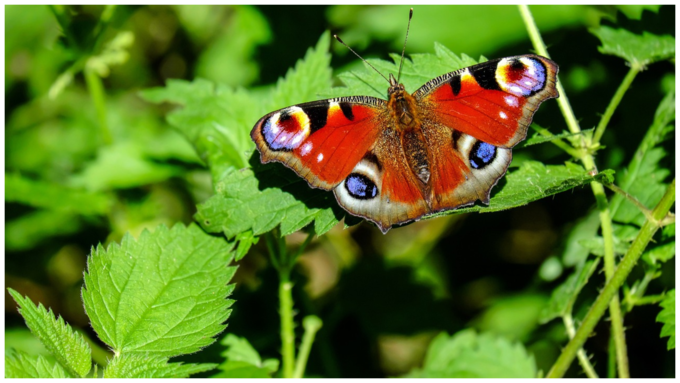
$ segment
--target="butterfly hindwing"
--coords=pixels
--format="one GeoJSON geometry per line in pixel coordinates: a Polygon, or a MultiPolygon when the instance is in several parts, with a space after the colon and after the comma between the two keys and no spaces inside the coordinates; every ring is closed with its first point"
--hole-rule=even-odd
{"type": "Polygon", "coordinates": [[[439,123],[495,146],[510,148],[525,138],[534,113],[542,102],[559,96],[555,88],[558,67],[554,62],[541,56],[531,55],[523,55],[489,61],[440,76],[427,83],[415,92],[414,96],[419,102],[425,115],[439,123]]]}
{"type": "Polygon", "coordinates": [[[334,191],[338,203],[351,214],[363,217],[376,223],[384,233],[394,224],[414,220],[426,214],[429,210],[423,192],[421,183],[410,169],[407,162],[400,136],[394,129],[383,129],[372,148],[367,152],[348,176],[334,191]]]}
{"type": "Polygon", "coordinates": [[[367,151],[373,146],[380,131],[378,120],[385,109],[385,100],[369,97],[344,97],[301,104],[285,108],[268,114],[259,120],[252,131],[251,136],[261,154],[262,163],[278,161],[292,169],[314,187],[328,190],[332,189],[345,179],[367,151]]]}

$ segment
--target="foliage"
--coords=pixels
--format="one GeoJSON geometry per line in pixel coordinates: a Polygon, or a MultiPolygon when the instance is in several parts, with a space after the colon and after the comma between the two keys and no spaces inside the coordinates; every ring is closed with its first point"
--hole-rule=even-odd
{"type": "MultiPolygon", "coordinates": [[[[19,308],[6,314],[6,377],[81,377],[146,378],[202,376],[224,378],[313,377],[541,377],[572,366],[567,376],[625,376],[624,361],[641,377],[671,377],[675,339],[675,216],[654,217],[675,176],[674,8],[670,6],[533,6],[529,8],[560,72],[561,98],[544,103],[534,117],[536,133],[513,150],[513,163],[492,192],[490,203],[439,213],[384,234],[341,209],[330,192],[314,189],[281,163],[262,164],[249,133],[258,119],[272,110],[322,98],[357,95],[385,98],[387,85],[383,77],[333,42],[327,29],[336,32],[384,75],[398,74],[408,6],[123,6],[27,6],[7,5],[5,88],[6,100],[6,287],[19,308]],[[560,362],[610,282],[602,269],[634,259],[640,259],[617,290],[625,335],[609,329],[615,314],[577,343],[579,366],[560,362]],[[607,344],[627,344],[626,361],[607,344]],[[650,224],[656,234],[639,244],[650,224]],[[643,305],[660,306],[650,314],[636,308],[643,305]]],[[[541,51],[528,43],[527,26],[516,6],[416,6],[400,80],[412,92],[434,77],[491,58],[541,51]]]]}

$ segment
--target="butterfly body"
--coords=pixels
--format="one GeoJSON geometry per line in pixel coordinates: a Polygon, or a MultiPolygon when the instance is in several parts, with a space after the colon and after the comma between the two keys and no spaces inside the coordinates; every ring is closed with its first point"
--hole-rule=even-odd
{"type": "Polygon", "coordinates": [[[425,215],[469,205],[478,200],[488,204],[491,189],[504,174],[512,158],[511,148],[526,137],[527,129],[538,106],[544,100],[558,96],[555,86],[557,65],[548,59],[533,55],[523,55],[494,60],[445,74],[430,81],[410,95],[390,74],[387,101],[367,96],[343,97],[300,104],[273,112],[261,118],[250,133],[260,152],[262,163],[274,161],[280,162],[292,169],[313,187],[334,191],[338,203],[350,213],[373,221],[384,232],[394,225],[418,219],[425,215]]]}

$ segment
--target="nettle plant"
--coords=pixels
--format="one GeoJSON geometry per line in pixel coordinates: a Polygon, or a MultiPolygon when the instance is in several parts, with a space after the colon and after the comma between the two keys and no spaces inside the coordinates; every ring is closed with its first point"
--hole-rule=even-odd
{"type": "MultiPolygon", "coordinates": [[[[209,370],[213,377],[302,377],[316,333],[323,326],[318,316],[303,317],[303,338],[296,340],[291,273],[299,256],[314,236],[321,236],[345,218],[345,226],[360,222],[339,208],[331,193],[309,188],[306,182],[278,163],[262,165],[249,136],[254,122],[267,112],[301,102],[343,95],[372,95],[385,87],[384,80],[369,68],[339,75],[346,87],[332,88],[328,33],[268,92],[255,92],[216,85],[208,81],[169,81],[165,87],[145,90],[142,97],[153,103],[169,102],[182,106],[168,115],[168,122],[184,134],[210,169],[215,194],[198,207],[197,224],[158,227],[135,238],[127,234],[120,244],[95,247],[89,257],[82,294],[85,310],[100,340],[113,349],[113,357],[103,369],[92,363],[92,351],[84,337],[50,311],[9,289],[31,331],[39,338],[55,360],[11,350],[6,357],[6,377],[184,377],[209,370]],[[228,299],[235,286],[229,283],[237,269],[229,264],[241,259],[263,237],[273,266],[278,271],[281,330],[281,360],[263,359],[247,340],[228,333],[222,340],[224,361],[220,364],[170,362],[170,358],[201,351],[225,330],[234,301],[228,299]],[[285,237],[300,230],[308,235],[302,244],[291,249],[285,237]]],[[[573,228],[564,256],[571,274],[554,292],[540,315],[540,323],[561,319],[569,339],[552,368],[546,372],[539,371],[534,358],[523,345],[492,334],[467,329],[451,335],[442,333],[431,342],[422,367],[411,371],[406,377],[562,377],[575,358],[587,376],[597,377],[583,344],[607,311],[611,322],[611,360],[615,360],[618,377],[629,377],[623,316],[641,304],[656,304],[661,308],[657,320],[664,324],[660,337],[669,337],[668,350],[675,348],[675,289],[660,295],[646,295],[648,283],[661,275],[661,265],[675,255],[674,215],[669,212],[675,201],[674,169],[663,168],[661,161],[669,155],[660,144],[674,133],[675,91],[670,88],[657,109],[631,162],[618,171],[597,169],[596,157],[605,150],[599,143],[620,100],[626,95],[637,74],[656,62],[674,58],[674,37],[603,26],[591,32],[601,40],[600,53],[618,56],[631,67],[594,129],[582,130],[561,85],[559,104],[569,130],[556,134],[534,124],[535,133],[523,145],[554,144],[573,158],[563,165],[526,161],[508,171],[505,183],[494,191],[489,206],[478,205],[438,214],[456,214],[509,209],[577,187],[590,187],[597,207],[573,228]],[[603,269],[607,280],[583,318],[573,313],[574,304],[593,274],[603,269]],[[643,270],[635,280],[627,279],[635,267],[643,270]],[[605,193],[606,187],[615,192],[610,198],[605,193]]],[[[478,62],[435,43],[435,53],[413,55],[405,62],[401,80],[410,90],[437,76],[478,62]]],[[[520,8],[538,55],[549,56],[526,6],[520,8]]],[[[394,62],[369,60],[382,73],[396,73],[399,55],[393,55],[394,62]]]]}

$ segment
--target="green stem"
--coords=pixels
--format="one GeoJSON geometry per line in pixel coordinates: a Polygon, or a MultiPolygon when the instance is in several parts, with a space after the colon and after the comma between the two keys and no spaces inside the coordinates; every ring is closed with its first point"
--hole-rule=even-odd
{"type": "MultiPolygon", "coordinates": [[[[615,266],[615,260],[612,223],[609,206],[603,185],[592,181],[591,186],[598,206],[604,243],[605,272],[609,281],[615,266]]],[[[612,333],[615,338],[617,357],[621,378],[629,375],[628,371],[627,348],[625,342],[625,335],[623,331],[623,321],[618,296],[614,297],[614,292],[610,304],[610,309],[612,325],[612,333]]],[[[519,9],[522,16],[535,49],[539,54],[549,57],[547,50],[529,9],[527,5],[518,5],[519,9]]],[[[572,133],[582,132],[559,79],[556,85],[560,95],[558,102],[569,128],[572,133]]],[[[593,155],[584,150],[582,156],[579,157],[587,171],[597,169],[593,155]]],[[[589,138],[582,137],[582,148],[588,148],[592,145],[589,138]]]]}
{"type": "MultiPolygon", "coordinates": [[[[535,23],[532,15],[527,5],[518,5],[520,13],[524,21],[530,38],[535,49],[538,54],[548,58],[550,58],[545,45],[535,23]]],[[[560,96],[557,100],[558,104],[567,123],[570,132],[574,133],[578,133],[581,131],[561,82],[557,79],[557,89],[560,96]]]]}
{"type": "Polygon", "coordinates": [[[279,296],[280,304],[281,328],[282,352],[282,373],[284,378],[292,378],[294,375],[295,361],[295,344],[293,303],[292,292],[293,284],[289,278],[289,272],[280,272],[279,296]]]}
{"type": "MultiPolygon", "coordinates": [[[[595,379],[599,378],[593,367],[590,362],[583,348],[580,348],[577,353],[577,356],[582,367],[585,373],[589,378],[593,378],[595,379]]],[[[562,317],[565,327],[570,338],[574,338],[573,337],[575,333],[575,328],[573,320],[571,314],[567,314],[562,317]]]]}
{"type": "Polygon", "coordinates": [[[638,66],[633,65],[630,69],[611,100],[594,133],[592,141],[593,145],[598,144],[614,112],[620,103],[623,97],[637,75],[641,71],[638,66]]]}
{"type": "Polygon", "coordinates": [[[315,336],[318,331],[322,326],[322,320],[316,316],[311,315],[304,318],[303,323],[304,332],[295,367],[295,371],[293,377],[297,379],[303,378],[307,362],[315,336]]]}
{"type": "Polygon", "coordinates": [[[97,117],[103,140],[106,145],[110,145],[113,141],[112,136],[108,127],[106,115],[106,105],[104,88],[100,77],[91,69],[85,64],[84,74],[88,90],[93,101],[95,108],[97,117]]]}
{"type": "Polygon", "coordinates": [[[623,284],[642,254],[644,250],[660,226],[658,221],[666,215],[675,202],[675,180],[673,180],[667,189],[664,195],[653,211],[653,220],[647,220],[639,232],[628,251],[619,264],[613,276],[608,281],[584,318],[581,325],[572,339],[563,350],[546,377],[551,378],[558,378],[563,376],[572,362],[577,352],[583,345],[588,338],[608,307],[609,303],[623,284]]]}

